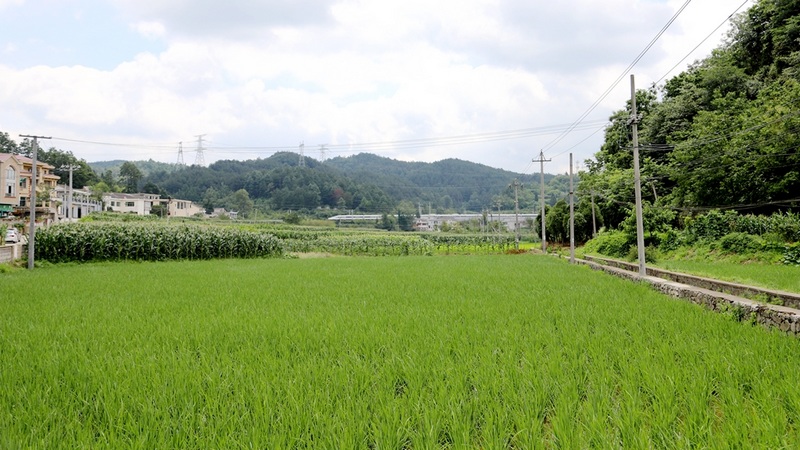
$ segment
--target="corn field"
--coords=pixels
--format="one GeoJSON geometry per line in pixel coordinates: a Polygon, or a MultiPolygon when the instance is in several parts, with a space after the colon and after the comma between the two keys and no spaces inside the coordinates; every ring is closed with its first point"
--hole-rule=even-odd
{"type": "Polygon", "coordinates": [[[282,256],[283,250],[280,240],[270,234],[250,232],[231,228],[155,223],[112,223],[90,222],[84,223],[61,224],[37,230],[35,245],[35,258],[52,262],[76,262],[111,260],[159,261],[170,260],[192,260],[222,258],[246,258],[282,256]]]}

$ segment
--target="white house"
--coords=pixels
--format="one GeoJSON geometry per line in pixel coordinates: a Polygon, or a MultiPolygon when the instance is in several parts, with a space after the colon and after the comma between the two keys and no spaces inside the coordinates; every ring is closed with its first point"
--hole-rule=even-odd
{"type": "Polygon", "coordinates": [[[107,209],[116,212],[128,213],[140,215],[149,215],[153,206],[159,204],[166,203],[166,200],[161,200],[160,195],[156,194],[138,193],[134,194],[120,193],[107,193],[103,198],[103,202],[107,209]]]}
{"type": "Polygon", "coordinates": [[[93,212],[103,211],[102,202],[97,200],[92,197],[92,192],[87,189],[77,189],[73,188],[71,195],[68,186],[64,185],[57,185],[55,191],[55,195],[58,200],[57,212],[59,220],[70,219],[78,219],[93,212]]]}
{"type": "Polygon", "coordinates": [[[138,193],[134,194],[118,193],[109,193],[103,196],[103,202],[107,210],[118,212],[142,215],[149,215],[153,207],[159,205],[166,207],[166,212],[169,217],[189,217],[205,211],[201,206],[188,200],[169,198],[162,198],[157,194],[138,193]]]}
{"type": "Polygon", "coordinates": [[[170,217],[190,217],[199,214],[204,214],[205,210],[202,206],[188,200],[168,199],[168,213],[170,217]]]}

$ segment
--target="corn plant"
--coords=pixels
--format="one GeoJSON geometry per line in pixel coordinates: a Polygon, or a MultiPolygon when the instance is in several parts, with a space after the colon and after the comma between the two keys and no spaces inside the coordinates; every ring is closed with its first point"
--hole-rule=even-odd
{"type": "Polygon", "coordinates": [[[270,234],[249,232],[232,228],[228,228],[152,222],[146,223],[123,223],[90,222],[82,223],[61,224],[36,230],[35,258],[55,262],[122,260],[152,261],[227,258],[246,258],[280,256],[283,251],[280,241],[270,234]]]}

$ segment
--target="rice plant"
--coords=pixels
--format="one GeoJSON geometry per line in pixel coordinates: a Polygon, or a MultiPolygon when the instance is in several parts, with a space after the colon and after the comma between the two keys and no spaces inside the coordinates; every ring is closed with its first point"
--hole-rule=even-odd
{"type": "Polygon", "coordinates": [[[482,256],[228,260],[64,265],[0,275],[4,294],[0,299],[0,448],[417,448],[795,448],[800,439],[800,348],[797,338],[736,322],[692,304],[671,299],[640,286],[546,256],[482,256]]]}

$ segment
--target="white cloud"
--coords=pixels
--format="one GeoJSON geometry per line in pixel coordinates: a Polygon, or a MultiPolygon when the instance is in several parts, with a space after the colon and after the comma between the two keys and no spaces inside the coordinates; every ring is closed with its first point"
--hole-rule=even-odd
{"type": "Polygon", "coordinates": [[[9,8],[23,5],[25,2],[25,0],[0,0],[0,11],[4,11],[2,10],[9,8]]]}
{"type": "Polygon", "coordinates": [[[155,39],[164,37],[166,33],[166,29],[163,24],[157,21],[142,21],[134,24],[132,26],[133,29],[143,36],[149,39],[155,39]]]}
{"type": "MultiPolygon", "coordinates": [[[[196,134],[207,133],[211,147],[206,160],[253,155],[225,152],[212,146],[295,146],[303,139],[309,151],[321,144],[338,145],[440,137],[572,123],[600,96],[683,2],[632,0],[550,2],[546,4],[507,0],[408,0],[404,1],[322,0],[250,2],[115,0],[128,24],[142,36],[163,41],[167,49],[158,54],[144,53],[107,71],[83,66],[0,68],[0,104],[12,106],[0,110],[0,123],[15,129],[36,124],[66,137],[97,141],[154,142],[186,141],[196,134]]],[[[641,88],[658,78],[729,14],[741,1],[720,0],[692,4],[635,70],[641,88]]],[[[521,172],[554,134],[518,140],[386,151],[385,156],[428,161],[456,157],[521,172]]],[[[588,120],[607,118],[611,111],[622,108],[629,92],[627,76],[588,120]]],[[[174,149],[142,148],[134,156],[173,161],[174,149]]],[[[574,149],[579,160],[588,157],[599,147],[602,132],[574,149]]],[[[594,130],[573,133],[552,149],[554,154],[566,151],[594,130]]],[[[101,147],[75,147],[76,154],[89,160],[109,159],[101,147]]]]}

